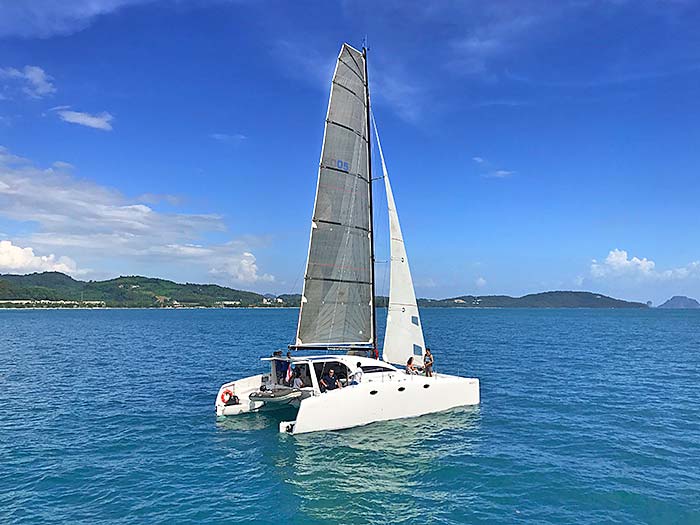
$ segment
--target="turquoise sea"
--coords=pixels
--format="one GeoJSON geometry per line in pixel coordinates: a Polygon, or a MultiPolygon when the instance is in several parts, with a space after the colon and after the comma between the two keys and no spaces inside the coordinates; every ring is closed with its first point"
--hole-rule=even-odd
{"type": "Polygon", "coordinates": [[[422,312],[428,344],[435,350],[437,371],[477,376],[483,382],[481,407],[330,433],[290,436],[277,433],[278,415],[251,415],[217,424],[213,401],[220,383],[263,370],[258,358],[287,345],[296,329],[296,310],[190,310],[0,311],[0,523],[336,523],[569,523],[584,524],[617,523],[700,524],[700,312],[647,310],[486,310],[426,309],[422,312]]]}

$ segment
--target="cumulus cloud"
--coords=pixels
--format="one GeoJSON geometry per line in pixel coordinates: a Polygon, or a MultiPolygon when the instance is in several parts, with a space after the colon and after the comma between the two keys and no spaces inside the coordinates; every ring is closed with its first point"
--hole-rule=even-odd
{"type": "Polygon", "coordinates": [[[218,275],[224,274],[231,277],[237,281],[247,283],[252,283],[260,281],[274,281],[274,276],[267,274],[260,274],[257,265],[256,258],[251,252],[244,252],[243,254],[228,257],[220,262],[218,266],[210,270],[211,275],[218,275]]]}
{"type": "Polygon", "coordinates": [[[106,131],[110,131],[113,129],[111,123],[114,117],[109,112],[104,112],[94,115],[89,113],[74,111],[69,109],[65,106],[55,108],[57,114],[63,121],[106,131]]]}
{"type": "MultiPolygon", "coordinates": [[[[35,99],[39,99],[55,93],[56,89],[52,82],[52,78],[40,67],[27,65],[20,70],[12,67],[0,68],[0,79],[14,83],[25,96],[35,99]]],[[[9,86],[5,86],[6,91],[9,86]]]]}
{"type": "Polygon", "coordinates": [[[683,267],[661,270],[657,270],[655,262],[645,257],[641,258],[635,256],[630,257],[627,250],[613,249],[608,254],[604,261],[593,260],[590,267],[590,276],[596,279],[619,278],[632,278],[640,280],[652,280],[661,281],[685,279],[691,277],[700,277],[700,261],[694,261],[683,267]]]}
{"type": "Polygon", "coordinates": [[[10,240],[2,240],[0,243],[0,273],[26,273],[48,271],[55,271],[75,275],[81,273],[77,268],[75,261],[70,258],[65,256],[57,257],[53,254],[41,256],[35,254],[31,247],[22,247],[14,245],[10,240]]]}
{"type": "Polygon", "coordinates": [[[0,217],[36,226],[35,230],[21,238],[21,244],[49,253],[57,252],[89,261],[91,267],[114,266],[117,259],[122,274],[133,261],[160,268],[178,266],[193,270],[199,268],[204,274],[214,267],[219,276],[229,281],[250,283],[272,281],[273,277],[259,270],[251,248],[263,242],[254,238],[218,243],[203,242],[209,235],[226,233],[226,225],[221,215],[163,212],[136,199],[130,199],[117,191],[76,177],[71,170],[62,165],[43,169],[0,146],[0,217]]]}

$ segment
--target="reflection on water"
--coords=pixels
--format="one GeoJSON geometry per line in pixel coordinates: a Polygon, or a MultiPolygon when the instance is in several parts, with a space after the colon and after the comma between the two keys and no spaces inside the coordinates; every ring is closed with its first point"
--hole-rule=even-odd
{"type": "Polygon", "coordinates": [[[436,503],[450,496],[446,493],[434,491],[435,487],[419,485],[418,479],[429,479],[431,472],[436,465],[452,455],[473,455],[476,444],[475,431],[479,428],[480,416],[479,408],[470,407],[416,418],[376,423],[343,431],[306,434],[295,436],[281,435],[289,447],[280,447],[293,458],[286,457],[276,465],[288,476],[286,481],[301,500],[300,510],[305,520],[337,520],[342,523],[352,523],[383,521],[398,522],[429,518],[436,503]]]}

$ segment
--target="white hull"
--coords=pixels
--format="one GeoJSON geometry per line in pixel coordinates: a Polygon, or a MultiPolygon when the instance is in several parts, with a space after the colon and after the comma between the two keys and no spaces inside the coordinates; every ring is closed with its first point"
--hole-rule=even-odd
{"type": "Polygon", "coordinates": [[[477,405],[480,401],[479,379],[445,375],[429,377],[409,375],[399,373],[386,375],[382,378],[347,387],[308,398],[302,401],[295,421],[280,422],[280,431],[294,434],[344,429],[381,421],[413,417],[439,412],[460,406],[477,405]]]}
{"type": "Polygon", "coordinates": [[[248,399],[250,394],[259,390],[263,375],[259,374],[222,385],[217,395],[216,408],[217,416],[232,416],[259,410],[265,404],[261,402],[252,402],[248,399]],[[222,395],[226,390],[230,391],[239,398],[239,404],[233,405],[226,405],[222,400],[222,395]]]}
{"type": "MultiPolygon", "coordinates": [[[[265,389],[274,388],[270,383],[270,375],[256,375],[222,385],[217,395],[216,406],[217,416],[235,416],[246,413],[292,407],[299,408],[295,421],[284,421],[280,423],[280,431],[294,434],[312,432],[344,429],[381,421],[413,417],[439,412],[462,406],[477,405],[480,401],[480,385],[478,379],[436,373],[432,378],[421,375],[409,375],[381,361],[347,356],[337,357],[327,356],[324,360],[329,360],[337,367],[343,361],[351,363],[361,360],[366,370],[381,364],[382,371],[365,373],[361,383],[322,393],[317,378],[313,377],[312,384],[302,389],[302,397],[291,398],[289,402],[250,400],[250,393],[259,393],[263,384],[265,389]],[[235,395],[238,403],[224,401],[235,395]]],[[[300,357],[295,363],[305,363],[300,357]]]]}

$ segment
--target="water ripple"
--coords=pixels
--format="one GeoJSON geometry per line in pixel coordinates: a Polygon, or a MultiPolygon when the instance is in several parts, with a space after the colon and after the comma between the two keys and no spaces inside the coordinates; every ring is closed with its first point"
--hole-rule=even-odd
{"type": "Polygon", "coordinates": [[[700,315],[696,312],[563,310],[429,310],[423,311],[427,339],[436,352],[436,369],[481,377],[483,405],[410,420],[386,422],[340,432],[295,436],[279,435],[276,424],[294,414],[259,414],[216,422],[212,404],[218,385],[231,378],[260,373],[259,357],[285,346],[296,327],[296,312],[288,310],[169,311],[0,311],[0,328],[5,335],[0,348],[0,523],[212,523],[231,522],[286,523],[584,523],[700,523],[700,412],[697,387],[700,374],[700,315]]]}

